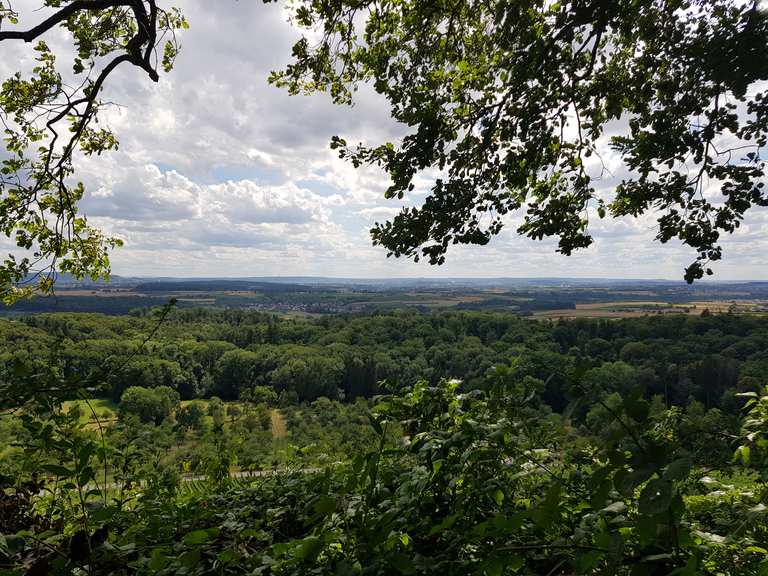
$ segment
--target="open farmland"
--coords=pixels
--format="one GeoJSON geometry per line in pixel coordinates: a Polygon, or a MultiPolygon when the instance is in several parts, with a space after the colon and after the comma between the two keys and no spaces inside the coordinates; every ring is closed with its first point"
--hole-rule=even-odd
{"type": "Polygon", "coordinates": [[[161,306],[173,299],[180,308],[206,308],[251,310],[295,317],[313,317],[342,313],[366,313],[405,309],[424,312],[441,309],[502,311],[540,318],[613,318],[641,316],[647,314],[701,314],[705,309],[712,313],[761,313],[768,310],[768,282],[734,283],[702,283],[691,287],[683,282],[556,279],[456,279],[434,280],[412,279],[394,280],[292,279],[269,280],[121,280],[118,287],[108,288],[103,284],[64,285],[51,297],[37,297],[20,302],[5,314],[16,315],[39,312],[99,312],[109,314],[139,314],[150,308],[161,306]]]}

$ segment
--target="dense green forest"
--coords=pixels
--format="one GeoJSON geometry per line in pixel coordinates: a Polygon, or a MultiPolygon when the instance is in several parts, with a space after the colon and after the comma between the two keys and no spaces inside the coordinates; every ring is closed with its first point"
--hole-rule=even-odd
{"type": "Polygon", "coordinates": [[[747,315],[655,316],[617,320],[537,321],[503,313],[443,312],[418,315],[408,312],[293,319],[254,312],[170,308],[126,316],[47,314],[0,321],[4,413],[0,418],[0,469],[5,487],[0,514],[4,524],[0,561],[12,574],[58,572],[237,574],[357,574],[670,573],[758,574],[768,569],[766,437],[768,354],[768,318],[747,315]]]}
{"type": "Polygon", "coordinates": [[[65,378],[97,374],[108,380],[108,397],[117,402],[129,386],[170,387],[184,400],[217,396],[225,400],[243,399],[260,387],[270,387],[283,405],[311,401],[321,397],[337,400],[373,397],[384,379],[396,387],[425,379],[433,384],[442,378],[460,378],[463,391],[483,388],[487,370],[500,363],[511,367],[517,375],[542,380],[542,401],[560,413],[575,399],[574,388],[590,381],[608,393],[623,392],[642,383],[648,398],[658,394],[667,406],[685,406],[695,399],[707,409],[719,408],[728,413],[738,413],[733,393],[759,390],[768,371],[768,320],[762,317],[730,315],[649,317],[620,320],[533,321],[502,313],[449,312],[418,315],[406,311],[374,315],[338,315],[315,319],[287,319],[272,315],[232,310],[175,310],[155,332],[157,321],[152,314],[113,317],[94,314],[44,314],[0,322],[0,358],[6,371],[17,362],[54,369],[65,378]]]}
{"type": "MultiPolygon", "coordinates": [[[[521,313],[576,311],[588,293],[493,294],[467,299],[323,290],[244,283],[247,295],[211,280],[191,299],[186,282],[141,283],[135,290],[72,290],[59,301],[52,298],[56,278],[109,280],[112,252],[132,240],[131,267],[206,271],[309,268],[391,272],[351,245],[364,229],[387,256],[442,265],[459,247],[485,246],[503,232],[543,241],[565,257],[603,238],[596,266],[577,268],[579,274],[656,273],[677,269],[689,284],[717,272],[731,233],[753,243],[765,228],[752,214],[768,205],[764,151],[768,142],[768,10],[761,0],[500,0],[488,2],[293,0],[277,8],[293,27],[289,34],[200,11],[211,42],[190,75],[154,90],[133,82],[159,82],[172,71],[190,25],[182,11],[161,0],[0,0],[0,44],[30,47],[4,53],[0,91],[0,233],[9,253],[0,260],[0,299],[12,308],[0,322],[0,576],[192,575],[337,576],[768,575],[768,320],[763,302],[731,300],[714,311],[668,305],[690,299],[677,289],[649,307],[611,313],[652,316],[618,320],[535,320],[489,310],[501,307],[521,313]],[[308,117],[289,105],[280,110],[249,76],[275,64],[268,81],[292,95],[327,92],[334,104],[366,103],[352,122],[308,117]],[[308,153],[319,135],[358,175],[340,172],[336,160],[308,153]],[[234,306],[327,315],[303,320],[229,309],[234,306]],[[236,196],[218,193],[218,173],[248,183],[236,196]],[[649,255],[641,246],[650,223],[656,240],[674,251],[649,255]],[[232,68],[242,82],[219,92],[216,68],[232,68]],[[158,306],[126,315],[24,313],[93,309],[117,313],[158,306]],[[170,181],[158,190],[136,175],[138,166],[170,181]],[[265,37],[269,46],[237,45],[237,36],[265,37]],[[287,64],[269,49],[292,47],[287,64]],[[392,125],[368,120],[380,108],[392,125]],[[406,304],[419,310],[372,313],[406,304]],[[104,114],[122,101],[126,114],[104,114]],[[688,248],[687,266],[674,254],[688,248]]],[[[468,273],[559,269],[504,240],[492,259],[473,261],[468,273]]],[[[765,259],[756,253],[738,260],[730,276],[762,277],[765,259]]]]}

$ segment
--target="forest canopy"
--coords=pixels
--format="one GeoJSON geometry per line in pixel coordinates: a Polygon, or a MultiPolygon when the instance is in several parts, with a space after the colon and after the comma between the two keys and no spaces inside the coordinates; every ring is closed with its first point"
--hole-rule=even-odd
{"type": "Polygon", "coordinates": [[[300,320],[235,310],[186,309],[168,313],[160,329],[152,315],[44,314],[0,322],[0,568],[10,575],[143,574],[384,575],[476,574],[480,576],[603,574],[631,576],[665,574],[763,575],[768,567],[768,388],[768,318],[727,314],[656,316],[611,320],[536,321],[505,313],[455,312],[342,315],[300,320]]]}

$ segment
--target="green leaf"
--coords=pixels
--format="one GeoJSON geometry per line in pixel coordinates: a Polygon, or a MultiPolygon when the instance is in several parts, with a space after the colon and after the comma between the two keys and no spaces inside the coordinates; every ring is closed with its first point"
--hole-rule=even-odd
{"type": "Polygon", "coordinates": [[[154,571],[158,571],[162,569],[167,565],[168,561],[165,550],[161,548],[155,548],[152,552],[150,559],[147,565],[149,569],[154,571]]]}
{"type": "Polygon", "coordinates": [[[460,513],[455,513],[457,514],[450,515],[444,518],[440,523],[433,526],[432,527],[429,532],[429,536],[432,536],[440,532],[453,526],[458,518],[460,513]]]}
{"type": "Polygon", "coordinates": [[[330,514],[336,510],[336,500],[326,495],[322,495],[316,501],[313,506],[314,511],[319,514],[326,515],[330,514]]]}
{"type": "Polygon", "coordinates": [[[337,563],[334,569],[334,576],[356,576],[362,573],[362,566],[358,563],[353,564],[349,561],[345,559],[343,559],[337,563]]]}
{"type": "Polygon", "coordinates": [[[658,479],[652,479],[645,487],[641,493],[638,504],[639,513],[652,515],[666,511],[670,506],[674,494],[672,484],[666,480],[658,479]]]}
{"type": "Polygon", "coordinates": [[[487,576],[500,576],[504,574],[506,570],[514,573],[519,571],[523,567],[525,560],[523,556],[518,554],[502,554],[495,555],[487,559],[482,565],[483,573],[487,576]]]}
{"type": "Polygon", "coordinates": [[[617,501],[607,506],[600,511],[613,514],[622,514],[626,512],[627,508],[626,504],[622,501],[617,501]]]}
{"type": "Polygon", "coordinates": [[[416,568],[413,563],[413,560],[407,555],[400,553],[396,553],[389,556],[388,560],[390,565],[400,574],[410,575],[416,573],[416,568]]]}
{"type": "Polygon", "coordinates": [[[184,544],[188,546],[198,546],[203,544],[209,541],[210,536],[207,530],[197,530],[186,534],[183,539],[184,544]]]}
{"type": "Polygon", "coordinates": [[[624,408],[627,414],[636,421],[642,423],[647,419],[650,406],[648,402],[642,398],[629,397],[624,400],[624,408]]]}
{"type": "Polygon", "coordinates": [[[624,469],[617,472],[614,477],[614,485],[622,494],[630,495],[634,492],[635,488],[643,483],[651,477],[654,472],[652,468],[648,467],[649,468],[641,468],[630,471],[624,469]]]}
{"type": "Polygon", "coordinates": [[[378,420],[374,415],[369,413],[368,416],[371,425],[374,429],[377,434],[381,436],[382,434],[383,436],[383,430],[381,424],[378,420]]]}
{"type": "Polygon", "coordinates": [[[577,574],[587,574],[592,573],[602,560],[604,556],[604,553],[597,551],[591,551],[589,552],[583,552],[577,555],[574,561],[574,564],[577,569],[577,574]]]}
{"type": "Polygon", "coordinates": [[[697,576],[698,572],[697,567],[698,562],[696,556],[693,555],[688,558],[686,565],[671,572],[671,575],[678,576],[697,576]]]}
{"type": "Polygon", "coordinates": [[[40,466],[44,470],[59,477],[64,478],[70,478],[75,476],[75,472],[65,467],[60,465],[50,464],[44,464],[40,466]]]}
{"type": "Polygon", "coordinates": [[[560,501],[561,485],[555,482],[548,490],[544,500],[539,502],[532,512],[531,516],[535,524],[541,528],[546,529],[553,524],[560,514],[560,501]]]}
{"type": "Polygon", "coordinates": [[[217,559],[221,562],[227,564],[231,563],[237,560],[239,556],[235,550],[230,549],[226,549],[217,555],[217,559]]]}
{"type": "Polygon", "coordinates": [[[310,536],[300,541],[300,544],[296,548],[294,553],[297,558],[303,560],[312,560],[323,550],[323,544],[319,537],[314,536],[310,536]]]}
{"type": "Polygon", "coordinates": [[[117,511],[117,507],[113,506],[107,506],[98,508],[91,513],[91,520],[98,522],[104,522],[112,518],[117,511]]]}
{"type": "Polygon", "coordinates": [[[592,496],[590,502],[592,507],[598,509],[604,505],[609,495],[611,488],[611,481],[605,478],[598,487],[593,491],[592,496]]]}
{"type": "Polygon", "coordinates": [[[513,555],[507,557],[506,567],[513,572],[518,572],[522,568],[525,563],[525,558],[521,555],[513,555]]]}
{"type": "Polygon", "coordinates": [[[690,458],[682,458],[677,460],[676,460],[669,464],[663,474],[664,479],[672,481],[675,480],[683,480],[688,476],[693,464],[690,458]]]}
{"type": "Polygon", "coordinates": [[[751,449],[748,445],[743,445],[738,447],[734,453],[733,461],[737,461],[740,460],[744,466],[749,466],[751,459],[751,449]]]}
{"type": "Polygon", "coordinates": [[[199,548],[196,548],[181,555],[179,558],[180,563],[186,568],[191,569],[195,567],[200,563],[201,553],[199,548]]]}

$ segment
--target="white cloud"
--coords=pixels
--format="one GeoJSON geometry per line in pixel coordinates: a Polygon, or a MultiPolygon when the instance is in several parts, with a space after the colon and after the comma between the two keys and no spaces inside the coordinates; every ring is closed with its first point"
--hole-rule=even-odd
{"type": "Polygon", "coordinates": [[[384,206],[377,206],[379,207],[368,208],[360,210],[359,214],[365,218],[371,220],[379,221],[391,218],[397,215],[401,210],[397,208],[384,206]]]}
{"type": "MultiPolygon", "coordinates": [[[[104,99],[121,103],[107,112],[102,120],[116,131],[121,143],[119,152],[78,161],[79,173],[89,190],[82,206],[89,219],[127,242],[112,255],[116,274],[179,275],[285,275],[304,274],[361,276],[608,276],[680,278],[695,254],[673,242],[663,246],[654,241],[656,220],[650,215],[639,219],[591,220],[595,245],[569,258],[556,254],[556,241],[533,242],[514,233],[520,214],[508,215],[506,229],[486,247],[454,247],[443,268],[386,258],[386,250],[371,246],[368,231],[372,223],[396,215],[404,201],[383,199],[389,182],[380,169],[369,167],[356,170],[328,147],[331,136],[341,134],[351,143],[373,144],[400,139],[404,130],[389,118],[387,102],[368,87],[361,87],[353,107],[334,106],[327,95],[292,97],[266,83],[269,72],[287,64],[297,33],[286,21],[286,13],[275,4],[186,0],[182,6],[192,28],[182,34],[182,49],[175,71],[153,84],[143,72],[127,65],[117,70],[104,93],[104,99]]],[[[768,213],[755,209],[735,237],[725,239],[725,262],[715,266],[720,278],[765,277],[768,249],[768,213]]],[[[0,72],[3,77],[33,64],[33,52],[27,44],[4,44],[0,72]]],[[[600,184],[606,194],[627,172],[619,156],[609,151],[602,158],[607,171],[600,184]]],[[[428,191],[437,173],[421,174],[405,203],[418,204],[428,191]]],[[[71,54],[71,41],[58,31],[49,40],[56,50],[71,54]]],[[[16,7],[24,14],[40,2],[20,0],[16,7]]],[[[593,156],[589,169],[599,171],[599,160],[593,156]]],[[[68,61],[66,55],[60,59],[65,69],[68,61]]],[[[42,16],[34,12],[29,22],[42,16]]]]}

